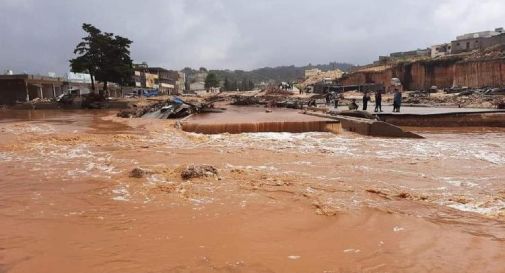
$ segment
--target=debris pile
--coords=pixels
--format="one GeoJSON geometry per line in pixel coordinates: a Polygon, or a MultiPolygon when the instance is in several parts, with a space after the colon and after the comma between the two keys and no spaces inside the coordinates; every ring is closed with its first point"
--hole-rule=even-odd
{"type": "Polygon", "coordinates": [[[268,96],[291,96],[293,95],[293,91],[285,90],[286,89],[281,89],[277,87],[276,87],[271,86],[264,90],[263,89],[264,94],[268,96]]]}
{"type": "Polygon", "coordinates": [[[404,102],[408,104],[414,104],[446,106],[470,107],[491,108],[498,108],[504,97],[502,94],[505,90],[501,89],[462,89],[455,93],[450,90],[446,92],[441,92],[429,94],[425,92],[413,91],[415,92],[406,92],[406,98],[404,95],[404,102]]]}
{"type": "Polygon", "coordinates": [[[498,45],[482,50],[477,50],[466,56],[465,55],[465,60],[467,61],[478,60],[499,59],[505,57],[505,44],[500,44],[502,45],[498,45]]]}
{"type": "Polygon", "coordinates": [[[338,69],[337,70],[333,70],[319,73],[306,79],[302,84],[302,86],[306,86],[313,85],[320,82],[324,81],[328,79],[334,80],[339,79],[344,75],[344,72],[338,69]]]}
{"type": "Polygon", "coordinates": [[[181,172],[181,176],[183,180],[188,180],[196,178],[211,177],[215,177],[219,174],[216,168],[212,166],[208,165],[191,165],[181,172]]]}
{"type": "Polygon", "coordinates": [[[126,109],[123,110],[118,113],[117,116],[123,118],[139,118],[150,112],[154,112],[160,110],[165,104],[166,106],[166,101],[155,101],[151,102],[146,105],[139,105],[133,104],[130,108],[126,109]]]}
{"type": "Polygon", "coordinates": [[[202,102],[196,101],[185,101],[179,98],[175,97],[171,99],[162,101],[154,100],[144,105],[133,105],[128,109],[123,110],[117,114],[118,117],[127,118],[135,118],[146,117],[164,119],[178,119],[183,118],[195,113],[223,112],[223,109],[214,108],[214,101],[210,100],[206,100],[202,102]]]}
{"type": "Polygon", "coordinates": [[[147,176],[148,175],[153,174],[153,171],[145,169],[138,167],[136,168],[134,168],[130,173],[130,177],[137,178],[143,178],[147,176]]]}
{"type": "Polygon", "coordinates": [[[240,95],[236,95],[232,97],[232,100],[231,105],[240,106],[260,105],[265,103],[261,101],[259,97],[253,96],[246,96],[240,95]]]}

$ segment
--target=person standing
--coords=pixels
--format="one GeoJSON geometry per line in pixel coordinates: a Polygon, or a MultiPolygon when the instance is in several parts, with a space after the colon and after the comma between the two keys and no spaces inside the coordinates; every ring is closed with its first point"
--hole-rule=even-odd
{"type": "Polygon", "coordinates": [[[402,101],[402,93],[397,89],[396,88],[394,94],[393,107],[393,112],[398,112],[399,114],[400,110],[402,101]]]}
{"type": "Polygon", "coordinates": [[[368,103],[370,99],[370,98],[367,92],[365,92],[362,99],[363,105],[363,110],[366,111],[367,111],[368,103]]]}
{"type": "Polygon", "coordinates": [[[336,93],[335,92],[334,99],[334,106],[336,110],[338,107],[340,95],[336,93]]]}
{"type": "Polygon", "coordinates": [[[375,112],[383,112],[382,109],[382,94],[381,90],[377,90],[375,94],[375,112]]]}

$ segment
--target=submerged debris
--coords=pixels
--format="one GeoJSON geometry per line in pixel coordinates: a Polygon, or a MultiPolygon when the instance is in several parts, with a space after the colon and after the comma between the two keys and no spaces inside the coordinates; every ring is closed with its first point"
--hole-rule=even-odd
{"type": "Polygon", "coordinates": [[[138,167],[136,168],[134,168],[130,173],[130,177],[137,178],[143,178],[148,175],[154,173],[150,170],[145,169],[138,167]]]}
{"type": "Polygon", "coordinates": [[[181,177],[185,180],[189,180],[195,178],[210,177],[219,175],[218,174],[218,172],[216,168],[212,166],[208,165],[191,165],[181,172],[181,177]]]}

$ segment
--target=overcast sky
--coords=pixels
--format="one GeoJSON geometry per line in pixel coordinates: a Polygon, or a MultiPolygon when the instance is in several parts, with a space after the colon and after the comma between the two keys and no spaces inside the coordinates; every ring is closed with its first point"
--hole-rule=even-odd
{"type": "Polygon", "coordinates": [[[505,0],[497,0],[304,0],[89,0],[85,1],[69,0],[0,0],[0,72],[9,69],[19,72],[40,73],[54,72],[63,73],[68,70],[68,59],[72,58],[74,48],[84,34],[80,29],[83,22],[91,23],[102,30],[124,36],[134,41],[132,48],[132,56],[135,62],[147,61],[150,65],[178,69],[188,66],[197,68],[201,66],[209,68],[252,69],[266,66],[315,64],[335,61],[362,64],[370,63],[379,56],[396,51],[415,49],[449,41],[459,34],[492,29],[505,25],[505,0]]]}

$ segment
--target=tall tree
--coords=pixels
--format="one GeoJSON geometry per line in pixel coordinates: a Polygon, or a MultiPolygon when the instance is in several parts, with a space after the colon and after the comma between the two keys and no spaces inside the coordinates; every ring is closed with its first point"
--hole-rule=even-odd
{"type": "Polygon", "coordinates": [[[208,89],[212,88],[219,87],[219,81],[216,74],[214,73],[209,73],[206,78],[205,81],[205,88],[208,89]]]}
{"type": "Polygon", "coordinates": [[[243,78],[242,82],[241,83],[241,91],[248,91],[248,82],[246,78],[243,78]]]}
{"type": "Polygon", "coordinates": [[[231,91],[237,91],[238,87],[238,83],[237,80],[235,80],[231,83],[230,90],[231,91]]]}
{"type": "Polygon", "coordinates": [[[254,82],[251,80],[249,80],[248,85],[248,89],[249,91],[254,90],[255,86],[254,82]]]}
{"type": "Polygon", "coordinates": [[[123,85],[128,84],[133,73],[133,68],[132,61],[130,57],[130,45],[133,43],[129,39],[106,32],[105,33],[90,24],[83,24],[82,28],[88,35],[82,38],[82,40],[76,47],[74,54],[79,55],[70,61],[70,65],[73,72],[90,73],[92,80],[92,90],[95,90],[94,78],[99,81],[103,82],[105,91],[108,87],[108,82],[114,82],[123,85]]]}
{"type": "Polygon", "coordinates": [[[224,83],[223,87],[224,91],[231,91],[230,89],[231,85],[229,81],[228,77],[226,77],[224,83]]]}

